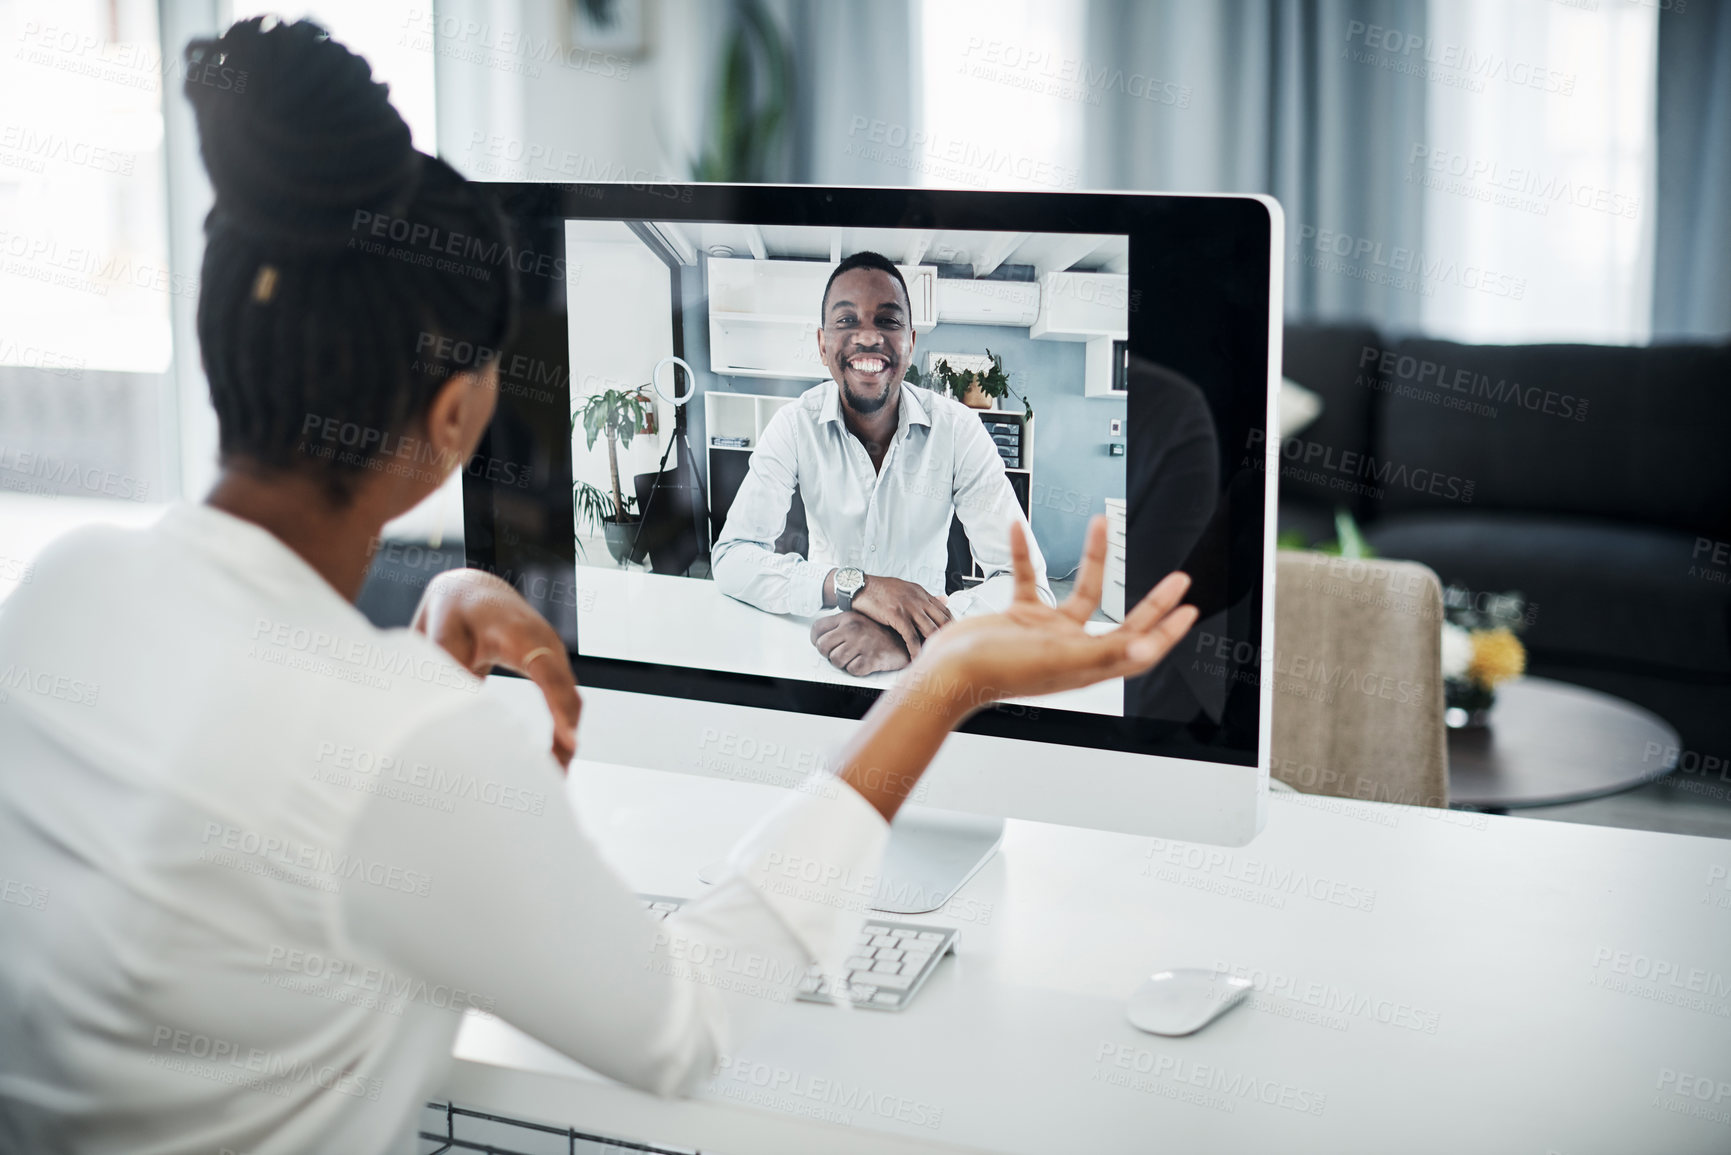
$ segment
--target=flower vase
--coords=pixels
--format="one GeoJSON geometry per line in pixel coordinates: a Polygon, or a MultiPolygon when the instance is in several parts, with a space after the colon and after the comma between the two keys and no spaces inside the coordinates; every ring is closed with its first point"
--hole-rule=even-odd
{"type": "Polygon", "coordinates": [[[1449,678],[1445,680],[1445,724],[1451,729],[1484,729],[1489,727],[1490,716],[1496,700],[1495,690],[1466,679],[1449,678]]]}

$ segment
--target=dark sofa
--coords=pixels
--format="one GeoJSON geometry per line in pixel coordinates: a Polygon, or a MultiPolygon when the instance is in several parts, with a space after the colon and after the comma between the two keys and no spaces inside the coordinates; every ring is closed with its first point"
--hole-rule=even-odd
{"type": "Polygon", "coordinates": [[[1282,444],[1280,524],[1311,542],[1333,539],[1333,509],[1350,508],[1379,555],[1425,562],[1445,581],[1485,592],[1520,590],[1530,602],[1529,672],[1607,691],[1651,709],[1677,727],[1687,748],[1718,757],[1731,756],[1731,345],[1626,347],[1574,345],[1478,346],[1415,338],[1386,342],[1375,330],[1354,326],[1288,326],[1284,375],[1324,397],[1322,416],[1282,444]]]}

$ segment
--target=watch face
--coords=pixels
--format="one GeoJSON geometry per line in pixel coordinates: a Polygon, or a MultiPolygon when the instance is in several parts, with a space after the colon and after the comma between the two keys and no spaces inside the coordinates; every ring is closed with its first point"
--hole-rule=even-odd
{"type": "Polygon", "coordinates": [[[838,589],[851,593],[863,586],[864,580],[864,573],[856,568],[842,568],[836,575],[836,585],[838,589]]]}

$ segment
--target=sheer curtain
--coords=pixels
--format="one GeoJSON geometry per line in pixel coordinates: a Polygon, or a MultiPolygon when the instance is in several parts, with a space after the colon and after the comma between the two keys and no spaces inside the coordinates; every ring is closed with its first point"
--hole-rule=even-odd
{"type": "Polygon", "coordinates": [[[1731,142],[1731,4],[1668,7],[1659,13],[1658,148],[1657,236],[1654,305],[1654,336],[1660,338],[1731,340],[1731,142]]]}
{"type": "Polygon", "coordinates": [[[994,0],[987,20],[971,5],[929,0],[920,7],[920,60],[924,105],[923,126],[925,137],[912,182],[931,187],[969,187],[1058,191],[1079,188],[1083,153],[1083,111],[1092,93],[1085,67],[1085,12],[1079,4],[1052,3],[1048,0],[994,0]]]}
{"type": "Polygon", "coordinates": [[[1503,0],[1452,0],[1431,5],[1427,29],[1435,55],[1457,47],[1468,85],[1434,87],[1428,102],[1425,134],[1400,160],[1409,177],[1424,184],[1424,252],[1438,271],[1422,312],[1423,328],[1438,334],[1481,343],[1578,342],[1608,344],[1645,342],[1650,332],[1653,272],[1656,8],[1620,2],[1590,10],[1558,4],[1510,4],[1503,0]]]}
{"type": "Polygon", "coordinates": [[[1390,332],[1422,331],[1467,341],[1639,342],[1648,336],[1653,272],[1655,5],[1620,2],[1585,6],[1481,0],[1227,0],[1214,4],[1094,0],[1088,5],[1088,56],[1108,75],[1142,75],[1159,81],[1162,97],[1134,99],[1112,88],[1086,107],[1085,184],[1102,187],[1273,193],[1287,211],[1287,309],[1294,320],[1367,320],[1390,332]]]}
{"type": "Polygon", "coordinates": [[[1411,328],[1419,325],[1423,286],[1407,269],[1422,240],[1422,189],[1403,180],[1396,160],[1423,132],[1427,85],[1386,65],[1401,63],[1366,42],[1424,33],[1423,0],[1227,0],[1207,5],[1166,0],[1092,0],[1087,9],[1089,58],[1099,79],[1098,100],[1089,106],[1084,177],[1088,186],[1186,191],[1273,193],[1286,212],[1286,302],[1289,316],[1311,319],[1373,319],[1388,327],[1411,328]]]}

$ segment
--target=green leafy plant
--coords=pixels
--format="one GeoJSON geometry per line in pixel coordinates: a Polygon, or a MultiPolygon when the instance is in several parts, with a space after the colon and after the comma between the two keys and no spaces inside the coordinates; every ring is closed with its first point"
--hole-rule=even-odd
{"type": "Polygon", "coordinates": [[[792,91],[793,54],[787,39],[762,0],[734,0],[731,29],[724,47],[717,90],[710,103],[711,114],[702,151],[692,164],[693,178],[700,181],[763,182],[777,178],[772,165],[783,149],[792,91]]]}
{"type": "MultiPolygon", "coordinates": [[[[578,481],[573,485],[574,511],[580,529],[586,527],[593,533],[601,533],[604,522],[617,520],[617,509],[611,497],[606,491],[587,482],[578,481]]],[[[625,498],[628,514],[636,501],[632,495],[625,498]]]]}
{"type": "Polygon", "coordinates": [[[1034,412],[1031,404],[1025,396],[1014,390],[1004,369],[1001,356],[986,349],[986,355],[992,364],[988,370],[959,370],[951,366],[947,359],[939,358],[924,380],[916,379],[916,369],[910,368],[907,377],[917,385],[936,379],[937,385],[926,384],[926,387],[947,392],[956,399],[965,403],[965,398],[971,387],[977,384],[982,392],[995,403],[1007,396],[1013,396],[1023,404],[1027,418],[1032,419],[1034,412]]]}
{"type": "MultiPolygon", "coordinates": [[[[599,437],[606,436],[611,480],[611,511],[597,516],[604,521],[623,521],[635,516],[628,512],[635,499],[627,499],[621,492],[617,448],[620,443],[628,448],[637,429],[646,423],[650,404],[643,396],[642,389],[630,391],[609,389],[588,396],[579,403],[572,417],[573,433],[580,420],[585,431],[587,448],[593,450],[599,437]]],[[[582,510],[583,495],[577,492],[574,496],[582,510]]]]}
{"type": "Polygon", "coordinates": [[[1332,541],[1310,544],[1303,533],[1297,530],[1286,530],[1277,535],[1277,548],[1289,550],[1312,550],[1349,559],[1368,559],[1376,557],[1375,550],[1370,545],[1350,512],[1343,508],[1337,508],[1335,515],[1336,540],[1332,541]]]}

